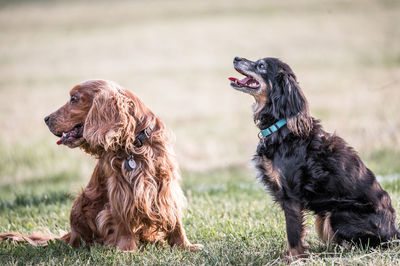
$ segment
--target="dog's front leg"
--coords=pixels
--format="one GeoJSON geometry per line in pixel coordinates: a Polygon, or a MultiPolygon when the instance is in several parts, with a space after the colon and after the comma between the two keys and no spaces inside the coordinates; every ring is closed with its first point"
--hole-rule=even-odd
{"type": "Polygon", "coordinates": [[[201,249],[204,247],[200,244],[191,244],[187,238],[186,235],[185,231],[181,223],[182,222],[178,222],[174,230],[167,234],[167,238],[168,244],[172,247],[176,246],[179,247],[187,249],[191,251],[195,251],[199,249],[201,249]]]}
{"type": "Polygon", "coordinates": [[[293,257],[297,258],[301,258],[306,257],[305,250],[303,243],[303,239],[305,234],[304,223],[304,217],[303,210],[300,204],[296,202],[290,201],[285,201],[282,206],[285,214],[286,223],[286,227],[288,246],[288,254],[293,257]]]}

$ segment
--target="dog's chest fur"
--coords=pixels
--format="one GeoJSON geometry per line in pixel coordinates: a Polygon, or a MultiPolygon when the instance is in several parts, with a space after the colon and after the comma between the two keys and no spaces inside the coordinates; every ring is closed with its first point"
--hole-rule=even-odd
{"type": "Polygon", "coordinates": [[[281,132],[263,139],[262,139],[258,145],[256,154],[253,158],[253,163],[257,171],[257,176],[266,188],[272,194],[276,201],[281,202],[287,195],[287,193],[301,195],[302,186],[304,182],[308,182],[304,178],[304,173],[306,161],[305,160],[306,149],[307,145],[296,145],[299,141],[304,143],[304,140],[293,138],[287,135],[288,133],[283,130],[281,132]],[[283,136],[290,138],[288,141],[282,141],[283,136]]]}
{"type": "Polygon", "coordinates": [[[277,191],[281,189],[282,188],[281,179],[281,174],[280,169],[275,166],[274,167],[273,160],[272,160],[264,156],[260,156],[256,155],[253,160],[254,166],[256,167],[257,171],[257,176],[260,181],[264,183],[263,184],[267,186],[267,188],[271,191],[277,191]]]}

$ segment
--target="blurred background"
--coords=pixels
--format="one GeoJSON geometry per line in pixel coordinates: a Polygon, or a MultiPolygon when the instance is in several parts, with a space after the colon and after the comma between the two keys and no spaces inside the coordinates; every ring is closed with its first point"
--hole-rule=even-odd
{"type": "MultiPolygon", "coordinates": [[[[0,0],[0,232],[16,231],[26,234],[41,231],[60,235],[59,230],[69,231],[69,213],[75,196],[88,181],[96,160],[79,150],[56,145],[57,138],[50,133],[42,119],[68,101],[70,88],[82,81],[95,78],[113,80],[138,95],[166,124],[176,137],[175,148],[183,173],[183,187],[189,203],[183,222],[189,239],[205,245],[205,250],[194,255],[181,251],[153,248],[139,256],[130,256],[99,247],[74,251],[57,243],[48,249],[0,243],[0,264],[120,264],[193,265],[240,264],[261,265],[280,263],[286,242],[283,213],[255,180],[255,171],[249,165],[259,139],[252,115],[253,97],[231,89],[228,76],[240,76],[232,67],[234,55],[254,60],[265,57],[278,57],[292,67],[309,102],[312,115],[322,120],[324,128],[341,136],[358,151],[366,164],[376,173],[384,188],[389,191],[395,210],[400,208],[400,0],[342,0],[338,1],[316,0],[203,0],[199,1],[169,0],[132,1],[0,0]]],[[[400,250],[380,251],[366,255],[364,251],[327,250],[312,229],[309,236],[311,252],[317,254],[307,262],[314,265],[338,263],[345,265],[358,261],[362,264],[384,265],[400,263],[400,250]]],[[[313,228],[313,215],[307,217],[307,227],[313,228]]]]}
{"type": "Polygon", "coordinates": [[[81,151],[55,145],[57,138],[49,132],[43,121],[44,116],[52,112],[68,100],[68,92],[76,84],[84,80],[97,78],[113,80],[136,94],[163,120],[176,136],[175,148],[184,176],[200,172],[207,173],[221,169],[242,169],[254,177],[254,171],[248,166],[258,141],[258,131],[253,122],[251,108],[253,101],[251,97],[234,90],[229,86],[228,76],[238,76],[232,66],[233,56],[239,56],[254,60],[264,57],[277,57],[288,63],[294,70],[309,102],[312,115],[319,118],[327,131],[335,132],[357,149],[367,164],[381,176],[399,177],[400,168],[400,3],[394,0],[300,1],[295,0],[197,1],[16,1],[0,1],[0,190],[2,199],[11,198],[18,189],[31,190],[33,194],[49,188],[45,185],[51,183],[54,189],[72,184],[69,190],[74,191],[86,183],[96,162],[81,151]]]}

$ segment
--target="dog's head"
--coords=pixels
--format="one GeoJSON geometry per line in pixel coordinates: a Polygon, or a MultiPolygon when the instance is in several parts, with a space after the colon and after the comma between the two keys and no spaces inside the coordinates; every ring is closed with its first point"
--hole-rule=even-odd
{"type": "Polygon", "coordinates": [[[256,101],[254,108],[254,119],[257,121],[261,119],[263,115],[268,115],[274,118],[276,121],[284,118],[287,120],[288,128],[294,133],[298,135],[307,135],[311,129],[312,120],[309,114],[307,102],[303,93],[297,82],[296,77],[292,70],[288,65],[276,58],[266,58],[258,60],[254,62],[241,57],[235,57],[233,63],[236,70],[246,77],[242,79],[230,78],[232,87],[238,90],[252,95],[256,101]]]}
{"type": "Polygon", "coordinates": [[[81,83],[72,88],[68,102],[56,111],[45,117],[45,122],[52,133],[60,138],[56,144],[63,144],[71,148],[79,147],[83,148],[91,153],[96,153],[100,150],[117,150],[123,148],[128,149],[133,148],[135,137],[140,131],[146,128],[156,120],[155,116],[152,113],[137,97],[130,92],[122,88],[114,82],[102,80],[90,80],[81,83]]]}

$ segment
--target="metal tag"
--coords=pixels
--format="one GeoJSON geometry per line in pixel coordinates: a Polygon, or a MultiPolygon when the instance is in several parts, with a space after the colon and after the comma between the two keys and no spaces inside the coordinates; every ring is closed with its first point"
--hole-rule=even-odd
{"type": "Polygon", "coordinates": [[[128,157],[128,158],[125,162],[125,167],[127,171],[133,171],[136,167],[136,163],[133,159],[132,157],[128,157]]]}

